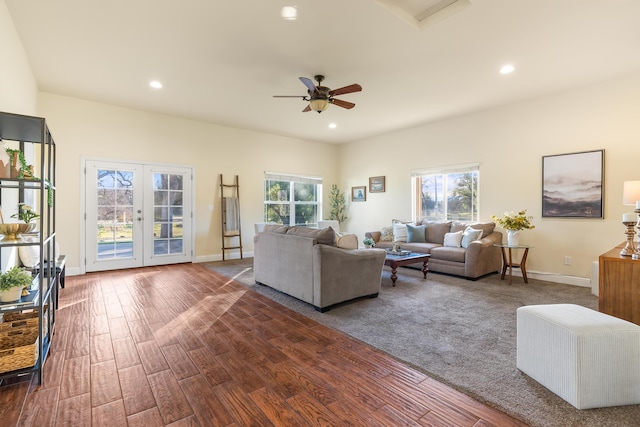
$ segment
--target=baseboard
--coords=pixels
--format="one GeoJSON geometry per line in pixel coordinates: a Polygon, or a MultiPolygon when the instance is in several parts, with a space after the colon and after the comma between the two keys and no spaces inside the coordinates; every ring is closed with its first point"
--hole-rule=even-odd
{"type": "MultiPolygon", "coordinates": [[[[212,254],[214,255],[196,256],[194,262],[197,263],[209,262],[218,261],[222,261],[222,254],[212,254]]],[[[225,255],[225,260],[241,259],[239,253],[231,253],[225,255]]],[[[253,252],[249,252],[243,251],[243,258],[249,258],[253,257],[253,252]]]]}
{"type": "MultiPolygon", "coordinates": [[[[591,279],[582,277],[575,276],[571,276],[563,275],[555,273],[541,272],[531,271],[527,270],[527,274],[528,278],[547,281],[557,283],[567,284],[576,286],[585,287],[591,288],[591,279]]],[[[513,276],[522,277],[520,270],[513,270],[513,276]]]]}
{"type": "Polygon", "coordinates": [[[80,275],[84,274],[81,268],[77,267],[67,267],[69,266],[65,267],[65,276],[73,276],[80,275]]]}

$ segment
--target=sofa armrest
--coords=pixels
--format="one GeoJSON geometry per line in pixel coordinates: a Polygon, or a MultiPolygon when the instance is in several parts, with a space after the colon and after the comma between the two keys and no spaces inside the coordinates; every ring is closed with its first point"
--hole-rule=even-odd
{"type": "Polygon", "coordinates": [[[502,243],[502,232],[495,231],[481,239],[470,243],[467,249],[465,257],[465,276],[475,278],[491,272],[495,272],[501,270],[502,262],[500,248],[493,245],[502,243]]]}
{"type": "Polygon", "coordinates": [[[383,249],[350,250],[324,245],[315,245],[313,252],[314,298],[314,305],[320,308],[327,307],[340,302],[367,295],[376,295],[380,291],[382,270],[386,253],[383,249]]]}
{"type": "Polygon", "coordinates": [[[381,232],[379,231],[372,231],[370,232],[365,232],[365,238],[372,238],[377,244],[380,240],[381,236],[381,232]]]}

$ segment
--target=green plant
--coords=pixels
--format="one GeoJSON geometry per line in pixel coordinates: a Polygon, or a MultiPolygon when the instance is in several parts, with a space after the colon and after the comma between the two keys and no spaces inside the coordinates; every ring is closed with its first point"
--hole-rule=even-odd
{"type": "Polygon", "coordinates": [[[47,203],[49,207],[53,207],[53,192],[54,190],[51,181],[45,178],[44,180],[46,184],[47,192],[47,203]]]}
{"type": "Polygon", "coordinates": [[[340,223],[344,222],[347,218],[345,212],[346,206],[345,195],[338,189],[337,185],[333,184],[330,193],[329,197],[330,207],[330,214],[329,219],[336,220],[340,223]]]}
{"type": "Polygon", "coordinates": [[[39,216],[36,212],[32,210],[32,207],[23,203],[18,203],[18,213],[11,215],[11,218],[17,218],[23,221],[28,224],[33,220],[39,217],[39,216]]]}
{"type": "Polygon", "coordinates": [[[369,237],[363,240],[363,244],[366,246],[375,246],[375,240],[369,237]]]}
{"type": "Polygon", "coordinates": [[[31,286],[33,278],[31,273],[23,268],[18,266],[15,266],[0,275],[0,291],[6,291],[11,289],[15,287],[19,287],[31,286]]]}
{"type": "Polygon", "coordinates": [[[536,227],[530,223],[534,216],[526,216],[526,209],[515,214],[512,212],[505,212],[500,218],[492,214],[491,218],[494,222],[504,229],[509,230],[516,230],[533,229],[536,227]]]}
{"type": "Polygon", "coordinates": [[[10,158],[11,167],[18,169],[18,165],[14,164],[15,154],[18,153],[18,161],[20,166],[19,171],[17,178],[21,179],[25,179],[25,172],[28,172],[30,178],[32,177],[31,168],[26,161],[25,155],[21,150],[17,149],[6,148],[6,151],[10,158]]]}

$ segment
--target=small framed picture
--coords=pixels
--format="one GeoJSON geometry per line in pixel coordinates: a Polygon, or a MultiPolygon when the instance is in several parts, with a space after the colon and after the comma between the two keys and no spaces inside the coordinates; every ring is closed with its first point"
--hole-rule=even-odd
{"type": "Polygon", "coordinates": [[[366,186],[355,186],[357,187],[352,187],[352,201],[355,202],[362,202],[366,201],[366,186]]]}
{"type": "Polygon", "coordinates": [[[370,177],[369,180],[369,193],[385,192],[385,176],[379,176],[377,177],[370,177]]]}

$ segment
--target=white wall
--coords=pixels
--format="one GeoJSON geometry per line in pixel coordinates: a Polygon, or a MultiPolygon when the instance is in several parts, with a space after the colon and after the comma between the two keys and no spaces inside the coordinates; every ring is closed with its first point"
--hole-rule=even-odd
{"type": "MultiPolygon", "coordinates": [[[[5,1],[0,1],[0,50],[2,57],[0,64],[0,111],[29,115],[35,115],[37,110],[37,85],[6,5],[5,1]]],[[[0,267],[4,272],[8,266],[15,265],[18,260],[16,248],[2,248],[1,263],[0,267]]],[[[2,201],[5,206],[6,218],[10,216],[11,209],[17,205],[18,198],[16,192],[2,190],[2,201]]]]}
{"type": "MultiPolygon", "coordinates": [[[[620,215],[630,209],[621,204],[623,181],[640,179],[638,164],[640,149],[640,75],[629,76],[583,88],[392,133],[340,146],[314,143],[100,104],[44,93],[37,95],[37,87],[4,1],[0,1],[0,50],[4,53],[0,82],[0,111],[46,116],[58,146],[59,159],[59,240],[69,258],[68,264],[71,269],[80,265],[79,241],[80,229],[80,156],[86,156],[193,165],[196,169],[197,256],[202,260],[221,253],[218,173],[227,176],[240,175],[244,242],[248,251],[252,250],[253,223],[262,219],[262,174],[265,170],[324,176],[327,187],[336,181],[349,196],[351,186],[367,185],[370,176],[386,175],[386,193],[367,194],[367,202],[350,204],[348,211],[350,219],[342,228],[363,237],[365,231],[377,229],[394,218],[411,219],[410,171],[416,168],[473,162],[481,163],[481,219],[510,210],[527,209],[535,218],[536,229],[524,232],[523,241],[533,246],[528,264],[529,270],[569,277],[589,278],[592,260],[625,239],[620,215]],[[541,182],[542,156],[591,150],[605,149],[605,220],[541,218],[541,182]],[[563,265],[565,255],[573,258],[573,266],[563,265]],[[212,213],[207,208],[212,202],[217,209],[212,213]]],[[[324,213],[328,213],[327,190],[324,213]]]]}
{"type": "MultiPolygon", "coordinates": [[[[39,95],[39,113],[46,118],[57,145],[58,160],[57,227],[61,249],[68,255],[67,264],[71,270],[80,266],[84,255],[80,254],[81,200],[80,188],[82,156],[156,163],[166,163],[191,166],[195,168],[196,231],[195,252],[197,261],[219,259],[221,252],[221,226],[219,174],[223,174],[226,183],[231,183],[235,175],[239,175],[241,207],[241,221],[244,251],[250,254],[253,250],[254,223],[263,221],[263,188],[265,171],[321,176],[327,186],[337,181],[337,146],[293,139],[119,107],[45,93],[39,95]],[[214,212],[209,211],[209,204],[214,204],[214,212]]],[[[328,202],[324,207],[325,213],[329,211],[328,202]]],[[[229,250],[226,255],[231,256],[235,253],[229,250]]]]}
{"type": "Polygon", "coordinates": [[[10,15],[5,2],[1,0],[0,5],[0,50],[2,57],[0,64],[0,105],[0,111],[29,115],[36,115],[38,88],[25,53],[10,15]]]}
{"type": "Polygon", "coordinates": [[[622,214],[634,208],[622,205],[622,189],[624,180],[640,180],[640,74],[578,89],[379,136],[339,147],[341,190],[350,191],[351,186],[368,185],[368,176],[386,175],[386,193],[367,194],[367,202],[350,204],[348,215],[353,219],[346,224],[348,229],[362,237],[365,231],[379,229],[393,218],[412,219],[410,173],[412,169],[475,162],[480,162],[480,219],[488,221],[490,215],[525,209],[534,217],[535,230],[523,232],[522,243],[534,246],[529,255],[528,270],[565,276],[591,277],[591,261],[625,239],[621,218],[622,214]],[[604,219],[561,219],[541,218],[542,156],[605,149],[604,219]],[[564,256],[572,256],[572,266],[564,266],[564,256]]]}

